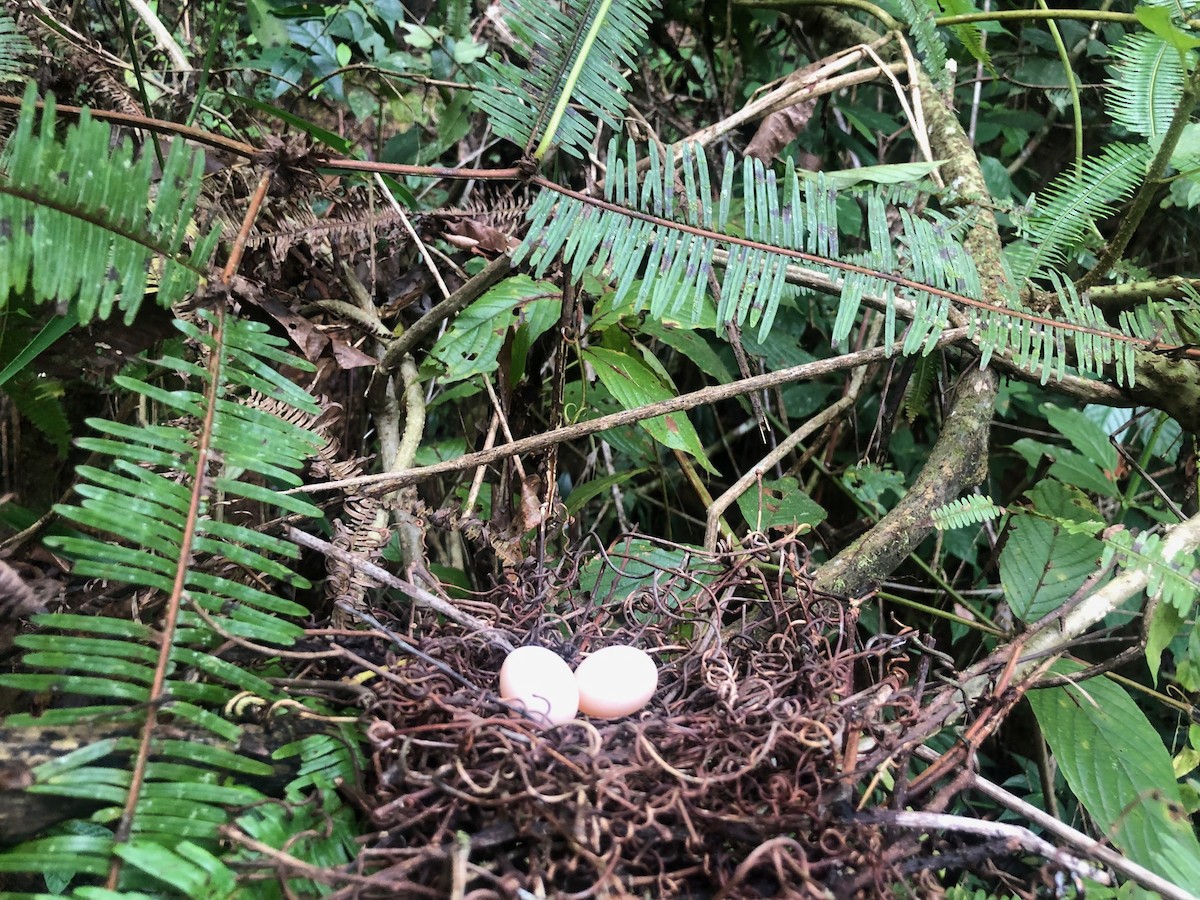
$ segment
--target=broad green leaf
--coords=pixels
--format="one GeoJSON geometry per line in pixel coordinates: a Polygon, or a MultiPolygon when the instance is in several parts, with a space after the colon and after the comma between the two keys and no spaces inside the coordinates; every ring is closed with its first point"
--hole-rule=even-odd
{"type": "MultiPolygon", "coordinates": [[[[936,171],[945,162],[936,160],[931,162],[916,162],[867,166],[856,169],[821,172],[827,185],[840,191],[866,182],[889,185],[913,182],[936,171]]],[[[815,178],[817,173],[804,173],[815,178]]]]}
{"type": "MultiPolygon", "coordinates": [[[[1100,676],[1080,684],[1030,692],[1029,699],[1044,734],[1071,789],[1094,819],[1099,835],[1107,837],[1131,859],[1188,890],[1200,883],[1200,844],[1188,821],[1176,812],[1183,805],[1170,756],[1155,728],[1121,686],[1100,676]]],[[[1083,668],[1080,664],[1063,660],[1052,668],[1058,674],[1071,674],[1083,668]]]]}
{"type": "Polygon", "coordinates": [[[648,319],[640,325],[642,333],[656,339],[675,350],[695,364],[701,371],[723,384],[732,382],[734,377],[719,354],[704,336],[697,331],[686,327],[674,327],[648,319]]]}
{"type": "Polygon", "coordinates": [[[448,384],[495,372],[499,365],[499,355],[509,328],[520,323],[521,307],[534,302],[556,305],[562,292],[549,282],[537,281],[525,275],[515,275],[495,286],[461,312],[447,331],[435,344],[429,356],[445,367],[445,374],[441,376],[442,383],[448,384]]]}
{"type": "MultiPolygon", "coordinates": [[[[1056,609],[1071,596],[1096,569],[1103,549],[1099,541],[1089,534],[1078,532],[1038,516],[1017,514],[1012,518],[1008,537],[999,559],[1000,576],[1005,596],[1015,616],[1027,622],[1035,621],[1056,609]]],[[[1028,493],[1037,514],[1074,521],[1087,513],[1076,504],[1078,495],[1059,482],[1048,478],[1028,493]]]]}
{"type": "MultiPolygon", "coordinates": [[[[600,347],[594,347],[583,350],[583,358],[593,366],[601,382],[625,409],[633,409],[678,396],[673,386],[665,385],[644,362],[628,354],[600,347]]],[[[717,472],[705,455],[700,439],[685,413],[675,412],[638,423],[664,446],[690,453],[708,472],[717,472]]]]}
{"type": "Polygon", "coordinates": [[[1155,6],[1143,5],[1134,10],[1134,15],[1142,25],[1180,51],[1184,51],[1200,47],[1200,39],[1185,31],[1172,22],[1170,10],[1167,6],[1155,6]]]}
{"type": "Polygon", "coordinates": [[[1043,455],[1053,460],[1049,473],[1069,485],[1104,496],[1115,498],[1119,493],[1116,486],[1097,465],[1082,454],[1061,446],[1022,437],[1012,444],[1012,449],[1021,455],[1031,468],[1035,468],[1043,455]]]}
{"type": "Polygon", "coordinates": [[[753,530],[763,532],[776,528],[789,530],[802,525],[815,526],[827,517],[826,511],[803,491],[795,478],[786,477],[761,483],[738,497],[738,507],[753,530]]]}
{"type": "Polygon", "coordinates": [[[1184,624],[1184,620],[1177,609],[1169,603],[1158,603],[1155,607],[1147,632],[1145,655],[1153,683],[1157,685],[1162,654],[1180,632],[1184,624]]]}
{"type": "Polygon", "coordinates": [[[113,852],[134,867],[174,888],[188,897],[209,896],[206,890],[210,876],[208,872],[182,858],[170,849],[149,841],[136,839],[130,843],[115,846],[113,852]]]}
{"type": "Polygon", "coordinates": [[[1041,408],[1051,426],[1061,433],[1086,458],[1101,469],[1107,475],[1111,475],[1116,470],[1118,462],[1118,454],[1104,429],[1085,414],[1082,410],[1063,408],[1054,404],[1043,404],[1041,408]]]}
{"type": "Polygon", "coordinates": [[[261,46],[266,47],[275,47],[287,45],[289,39],[286,24],[273,15],[268,0],[247,0],[247,10],[249,21],[249,27],[261,46]]]}
{"type": "Polygon", "coordinates": [[[636,477],[646,471],[643,467],[636,469],[625,469],[617,471],[610,475],[590,480],[573,488],[567,496],[565,504],[569,514],[574,515],[592,499],[607,491],[614,486],[636,477]]]}

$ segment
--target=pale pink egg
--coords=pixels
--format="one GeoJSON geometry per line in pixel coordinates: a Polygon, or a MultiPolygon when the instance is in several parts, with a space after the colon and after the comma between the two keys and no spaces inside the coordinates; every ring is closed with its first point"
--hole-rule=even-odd
{"type": "Polygon", "coordinates": [[[628,715],[642,708],[650,700],[657,686],[657,666],[648,654],[638,648],[626,645],[615,645],[600,649],[585,659],[575,670],[575,680],[578,686],[579,710],[587,715],[603,718],[615,718],[628,715]]]}
{"type": "Polygon", "coordinates": [[[564,660],[551,650],[543,647],[530,645],[515,649],[506,658],[500,670],[500,696],[511,704],[524,710],[525,714],[539,724],[545,726],[562,724],[575,719],[579,706],[579,692],[574,675],[564,660]]]}

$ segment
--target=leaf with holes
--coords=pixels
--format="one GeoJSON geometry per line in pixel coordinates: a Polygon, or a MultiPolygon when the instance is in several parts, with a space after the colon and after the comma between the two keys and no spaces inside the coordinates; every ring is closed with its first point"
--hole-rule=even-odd
{"type": "Polygon", "coordinates": [[[750,527],[756,531],[765,532],[773,528],[791,530],[800,526],[814,527],[827,517],[826,511],[803,491],[795,478],[785,477],[779,479],[762,481],[755,487],[738,497],[738,506],[750,527]]]}

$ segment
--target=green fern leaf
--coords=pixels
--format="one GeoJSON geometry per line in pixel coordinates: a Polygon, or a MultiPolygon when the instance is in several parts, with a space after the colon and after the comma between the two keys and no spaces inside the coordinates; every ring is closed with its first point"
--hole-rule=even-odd
{"type": "Polygon", "coordinates": [[[1162,551],[1163,539],[1157,534],[1146,532],[1135,535],[1127,531],[1114,531],[1104,535],[1105,546],[1101,564],[1106,565],[1117,559],[1125,568],[1146,567],[1149,578],[1146,589],[1148,595],[1158,595],[1185,617],[1191,616],[1200,595],[1200,556],[1193,553],[1167,560],[1162,551]]]}
{"type": "MultiPolygon", "coordinates": [[[[165,388],[123,376],[118,385],[148,398],[176,424],[133,427],[121,423],[93,421],[104,436],[82,442],[112,460],[110,468],[80,467],[79,504],[56,508],[64,517],[93,531],[59,538],[53,544],[75,560],[75,572],[170,592],[186,545],[185,601],[174,630],[164,693],[150,695],[164,630],[109,617],[54,614],[35,618],[40,631],[18,636],[25,670],[0,676],[3,686],[79,695],[87,705],[50,710],[38,717],[10,716],[5,728],[73,729],[85,746],[33,769],[35,792],[96,802],[94,824],[120,821],[133,781],[127,759],[141,748],[146,703],[157,697],[172,730],[150,735],[150,755],[135,803],[133,834],[118,841],[107,835],[69,843],[75,856],[59,867],[46,857],[67,847],[58,839],[36,840],[0,853],[0,871],[36,871],[64,877],[107,872],[114,856],[123,862],[120,886],[126,897],[142,892],[223,898],[236,895],[237,881],[228,859],[220,858],[221,829],[236,821],[246,832],[267,833],[255,823],[273,821],[269,798],[251,780],[276,776],[275,765],[237,751],[245,729],[225,711],[238,694],[259,698],[264,706],[283,698],[262,671],[252,671],[212,652],[232,635],[266,645],[287,646],[304,632],[289,617],[307,616],[307,609],[257,585],[243,584],[222,572],[242,566],[270,582],[302,588],[308,585],[284,563],[298,554],[294,545],[246,525],[223,511],[232,503],[266,503],[315,517],[317,508],[277,490],[300,483],[296,472],[322,440],[294,423],[232,400],[257,391],[281,407],[311,416],[320,410],[310,396],[278,373],[280,368],[312,368],[284,351],[286,340],[271,335],[264,325],[227,318],[218,330],[204,313],[199,324],[176,323],[191,342],[218,362],[203,368],[181,359],[163,359],[166,370],[195,377],[201,390],[215,377],[219,382],[212,420],[209,471],[197,472],[200,456],[191,428],[206,420],[206,393],[165,388]],[[196,478],[207,482],[203,509],[189,508],[196,478]],[[91,741],[98,720],[117,736],[91,741]],[[197,536],[185,545],[184,532],[190,522],[197,536]]],[[[334,749],[306,738],[296,746],[306,768],[289,789],[308,846],[315,864],[343,865],[354,853],[348,810],[331,807],[335,779],[347,777],[360,762],[352,736],[345,734],[334,749]],[[315,789],[326,795],[326,805],[298,802],[315,789]],[[342,822],[335,835],[316,825],[342,822]]],[[[295,892],[310,896],[314,885],[297,882],[295,892]]],[[[296,833],[272,834],[282,848],[296,833]]],[[[284,895],[278,887],[255,893],[268,898],[284,895]]]]}
{"type": "Polygon", "coordinates": [[[523,68],[492,56],[487,65],[495,82],[482,85],[476,96],[476,104],[489,115],[493,130],[524,148],[525,155],[541,160],[555,143],[572,156],[583,157],[597,127],[578,113],[576,106],[589,110],[614,131],[620,131],[628,84],[621,70],[632,65],[632,54],[643,37],[653,3],[648,0],[569,0],[561,5],[547,0],[505,0],[506,23],[513,34],[513,51],[528,64],[523,68]]]}
{"type": "Polygon", "coordinates": [[[21,81],[33,67],[32,60],[36,58],[36,50],[24,34],[20,32],[14,19],[6,14],[0,12],[0,86],[21,81]]]}
{"type": "Polygon", "coordinates": [[[1003,513],[1003,509],[995,504],[989,496],[976,494],[960,498],[935,510],[931,514],[934,526],[940,530],[955,529],[990,521],[1003,513]]]}
{"type": "Polygon", "coordinates": [[[903,401],[905,416],[911,425],[926,410],[939,372],[939,365],[937,356],[925,356],[916,361],[903,401]]]}
{"type": "Polygon", "coordinates": [[[1067,172],[1055,179],[1040,199],[1035,213],[1026,219],[1022,228],[1022,241],[1007,247],[1009,265],[1018,285],[1023,285],[1027,280],[1046,276],[1049,271],[1064,266],[1070,254],[1097,222],[1113,214],[1117,205],[1132,194],[1145,174],[1151,155],[1149,146],[1112,143],[1098,155],[1084,159],[1081,173],[1067,172]]]}
{"type": "Polygon", "coordinates": [[[56,448],[60,457],[66,457],[71,436],[71,429],[61,399],[65,391],[61,382],[39,378],[32,370],[21,373],[6,383],[2,390],[6,393],[18,412],[32,423],[56,448]]]}
{"type": "MultiPolygon", "coordinates": [[[[513,260],[528,259],[539,275],[560,257],[576,279],[588,271],[615,284],[614,307],[636,291],[632,305],[635,310],[648,309],[653,319],[678,318],[695,326],[705,308],[705,297],[718,246],[727,246],[717,321],[757,327],[761,338],[770,331],[783,296],[788,266],[794,263],[841,282],[841,301],[832,339],[838,344],[848,337],[866,292],[895,302],[895,284],[871,271],[925,277],[937,288],[979,295],[979,280],[973,264],[957,240],[954,222],[935,214],[924,220],[906,216],[899,255],[893,245],[882,191],[868,189],[868,251],[847,261],[857,264],[850,271],[823,263],[843,259],[838,242],[837,194],[819,177],[803,180],[789,163],[781,181],[758,161],[747,158],[741,167],[741,223],[734,223],[735,174],[739,169],[730,153],[716,211],[710,199],[709,168],[702,147],[684,146],[677,159],[673,148],[649,155],[650,169],[639,179],[636,148],[631,143],[622,157],[615,137],[609,148],[609,171],[603,203],[555,189],[543,191],[529,213],[531,228],[513,260]]],[[[909,331],[908,340],[917,350],[930,345],[946,322],[945,300],[914,288],[920,327],[909,331]]],[[[889,312],[887,340],[895,339],[895,310],[889,312]]]]}
{"type": "Polygon", "coordinates": [[[8,142],[0,180],[0,254],[6,261],[0,269],[0,310],[11,296],[30,290],[36,302],[69,303],[69,308],[84,324],[95,317],[107,318],[116,306],[125,312],[125,322],[131,322],[143,299],[151,263],[161,265],[157,302],[169,307],[195,288],[220,235],[215,230],[199,241],[188,256],[182,250],[196,205],[203,169],[202,155],[176,142],[169,153],[154,202],[150,202],[154,160],[149,155],[134,163],[132,144],[127,140],[111,151],[109,125],[92,120],[86,111],[61,140],[57,134],[53,99],[48,99],[37,130],[34,88],[29,85],[16,130],[8,142]]]}
{"type": "Polygon", "coordinates": [[[1109,113],[1116,122],[1131,132],[1153,139],[1162,137],[1169,125],[1182,95],[1186,74],[1180,52],[1157,35],[1147,32],[1135,32],[1129,34],[1111,49],[1114,67],[1106,102],[1109,113]]]}
{"type": "MultiPolygon", "coordinates": [[[[976,60],[984,65],[993,75],[997,74],[983,39],[983,30],[978,22],[952,26],[950,30],[976,60]]],[[[938,0],[939,10],[948,15],[961,15],[980,12],[971,0],[938,0]]]]}
{"type": "Polygon", "coordinates": [[[908,25],[918,51],[923,57],[923,65],[936,86],[943,91],[948,90],[951,84],[951,78],[947,63],[947,56],[945,43],[938,33],[933,13],[937,7],[936,0],[895,0],[901,19],[908,25]]]}

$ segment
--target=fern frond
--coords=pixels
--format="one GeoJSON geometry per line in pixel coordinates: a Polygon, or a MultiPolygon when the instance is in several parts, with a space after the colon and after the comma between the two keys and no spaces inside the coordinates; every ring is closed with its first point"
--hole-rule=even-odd
{"type": "MultiPolygon", "coordinates": [[[[530,212],[531,227],[514,260],[527,258],[540,275],[559,255],[577,278],[588,268],[616,284],[615,306],[636,290],[633,309],[647,309],[656,320],[668,315],[698,322],[718,245],[728,245],[718,311],[718,321],[758,326],[760,337],[769,333],[779,306],[789,264],[798,263],[829,278],[841,279],[841,304],[833,334],[835,344],[847,339],[865,294],[896,300],[895,271],[918,272],[937,290],[927,292],[916,282],[905,283],[918,307],[919,328],[909,330],[908,342],[918,348],[937,338],[945,324],[945,291],[963,290],[978,297],[979,281],[973,263],[954,238],[952,222],[936,215],[924,221],[908,215],[902,220],[901,255],[894,248],[881,191],[868,191],[868,251],[845,262],[838,244],[837,195],[821,178],[803,180],[789,163],[780,186],[776,174],[748,157],[741,168],[741,223],[734,223],[736,166],[730,153],[716,211],[712,206],[708,164],[702,147],[684,146],[677,162],[674,149],[667,147],[664,159],[651,152],[649,171],[639,179],[634,145],[622,157],[615,137],[610,147],[605,201],[598,201],[560,189],[544,191],[530,212]]],[[[895,337],[894,310],[887,318],[889,343],[895,337]]]]}
{"type": "Polygon", "coordinates": [[[1063,267],[1071,250],[1075,249],[1095,223],[1113,214],[1117,205],[1130,196],[1141,182],[1151,158],[1149,146],[1114,143],[1105,147],[1101,154],[1084,159],[1081,173],[1070,171],[1055,179],[1040,198],[1036,211],[1024,221],[1021,231],[1022,240],[1007,247],[1009,266],[1019,286],[1028,280],[1045,276],[1050,270],[1063,267]]]}
{"type": "Polygon", "coordinates": [[[903,403],[905,415],[910,423],[914,422],[928,407],[929,400],[936,382],[939,368],[937,358],[932,356],[926,356],[917,360],[905,394],[903,403]]]}
{"type": "Polygon", "coordinates": [[[1106,106],[1111,117],[1130,132],[1150,138],[1160,138],[1167,130],[1182,95],[1186,75],[1180,52],[1160,37],[1147,31],[1129,33],[1111,49],[1114,64],[1113,73],[1108,82],[1110,89],[1106,96],[1106,106]]]}
{"type": "Polygon", "coordinates": [[[57,449],[60,457],[66,457],[71,436],[71,428],[61,399],[65,391],[61,382],[42,378],[33,370],[20,373],[6,383],[0,390],[9,397],[17,411],[36,427],[57,449]]]}
{"type": "Polygon", "coordinates": [[[25,35],[18,30],[15,20],[7,14],[0,13],[0,86],[21,81],[33,65],[32,61],[36,55],[36,50],[25,35]]]}
{"type": "Polygon", "coordinates": [[[937,32],[934,14],[937,0],[896,0],[896,6],[903,21],[907,24],[916,44],[918,52],[924,57],[922,61],[924,67],[939,90],[946,91],[950,84],[950,74],[947,64],[947,56],[945,43],[937,32]]]}
{"type": "Polygon", "coordinates": [[[154,160],[148,155],[135,163],[130,140],[111,150],[109,125],[91,119],[86,110],[61,140],[57,134],[53,98],[48,98],[38,127],[33,85],[26,92],[17,127],[6,148],[0,180],[0,254],[6,262],[0,269],[0,310],[11,296],[30,289],[36,302],[66,302],[82,323],[109,316],[115,305],[125,312],[125,322],[131,322],[142,300],[151,263],[161,264],[158,302],[167,307],[195,289],[219,236],[215,231],[199,241],[189,255],[182,251],[196,205],[203,169],[203,156],[178,142],[173,144],[151,201],[154,160]]]}
{"type": "Polygon", "coordinates": [[[996,518],[1005,512],[1003,508],[996,505],[989,496],[976,494],[960,498],[933,511],[931,515],[934,526],[940,530],[954,529],[979,524],[996,518]]]}
{"type": "Polygon", "coordinates": [[[1104,547],[1100,565],[1106,566],[1117,560],[1124,568],[1146,567],[1148,578],[1146,593],[1151,596],[1158,594],[1162,600],[1174,607],[1181,616],[1188,617],[1193,614],[1197,599],[1200,595],[1200,556],[1192,552],[1169,560],[1163,554],[1163,538],[1156,534],[1148,532],[1134,534],[1126,530],[1106,531],[1101,537],[1104,547]]]}
{"type": "Polygon", "coordinates": [[[649,0],[568,0],[561,4],[547,0],[505,0],[506,22],[514,37],[513,51],[528,63],[525,69],[493,56],[488,64],[494,83],[482,85],[474,100],[491,118],[491,126],[498,134],[524,147],[526,155],[541,160],[555,143],[572,156],[582,157],[596,132],[596,123],[587,121],[575,107],[587,109],[615,131],[619,131],[629,85],[621,71],[632,64],[632,53],[644,34],[652,4],[649,0]]]}
{"type": "MultiPolygon", "coordinates": [[[[79,505],[56,507],[61,516],[90,530],[50,541],[74,560],[76,573],[171,593],[182,557],[185,601],[173,629],[103,616],[53,614],[36,617],[41,631],[17,637],[26,671],[0,676],[5,686],[78,695],[86,705],[51,710],[39,717],[11,716],[5,727],[124,728],[126,733],[97,741],[33,769],[33,792],[94,800],[100,807],[92,822],[120,820],[134,781],[124,761],[141,749],[148,703],[171,725],[148,734],[150,755],[134,808],[132,834],[90,837],[70,844],[74,857],[57,871],[67,875],[106,873],[114,856],[122,859],[122,890],[158,893],[170,889],[188,896],[228,897],[237,883],[230,866],[218,856],[223,828],[236,821],[249,832],[274,815],[259,784],[279,774],[271,763],[237,750],[248,728],[231,719],[227,709],[234,698],[247,693],[269,705],[285,698],[268,679],[271,664],[239,665],[213,652],[232,636],[268,646],[290,646],[304,631],[293,619],[308,615],[305,607],[264,589],[263,581],[302,589],[309,585],[283,562],[299,555],[293,544],[242,524],[247,506],[264,504],[315,517],[320,510],[277,489],[299,484],[298,468],[323,442],[318,435],[235,400],[252,390],[310,417],[318,411],[315,400],[278,373],[281,367],[312,368],[283,351],[286,341],[270,334],[265,325],[226,318],[218,330],[204,314],[198,324],[176,323],[191,343],[214,361],[208,368],[170,357],[160,361],[166,371],[217,384],[208,454],[215,468],[198,472],[201,452],[191,430],[206,421],[205,394],[124,377],[119,385],[147,399],[177,424],[138,427],[92,419],[91,424],[105,436],[80,441],[86,448],[112,459],[109,468],[80,467],[79,505]],[[163,692],[151,693],[164,634],[173,635],[163,692]],[[200,510],[189,506],[196,481],[207,486],[200,510]],[[255,573],[254,585],[231,576],[235,566],[255,573]]],[[[293,747],[307,767],[292,791],[330,787],[336,777],[350,777],[356,765],[354,741],[344,734],[335,753],[315,735],[293,747]]],[[[46,854],[64,848],[59,838],[33,841],[0,854],[0,871],[45,871],[46,854]]],[[[330,845],[315,827],[312,841],[342,864],[351,857],[346,828],[330,845]]],[[[283,896],[280,888],[263,888],[256,896],[283,896]]]]}
{"type": "Polygon", "coordinates": [[[898,301],[905,300],[909,321],[901,350],[904,354],[929,353],[946,326],[951,302],[964,306],[973,337],[978,336],[985,366],[993,353],[1011,353],[1017,364],[1045,378],[1065,376],[1068,346],[1076,347],[1080,371],[1100,373],[1105,365],[1115,361],[1121,382],[1132,382],[1134,349],[1127,336],[1151,340],[1158,326],[1141,312],[1123,318],[1120,331],[1107,324],[1101,314],[1051,271],[1066,316],[1060,321],[1037,315],[1011,296],[1006,307],[983,300],[978,273],[959,236],[969,223],[930,211],[921,217],[899,210],[899,235],[891,234],[886,189],[870,188],[861,194],[867,205],[866,249],[848,257],[838,247],[837,197],[820,176],[803,180],[789,164],[780,183],[759,161],[747,158],[742,166],[740,223],[734,223],[737,194],[732,153],[726,158],[725,175],[714,211],[704,149],[685,145],[677,161],[673,147],[649,155],[649,170],[639,177],[635,146],[620,156],[615,137],[609,149],[605,199],[595,199],[538,178],[544,190],[531,210],[527,238],[514,254],[514,262],[527,260],[539,276],[560,257],[576,280],[587,271],[614,284],[613,305],[648,310],[653,319],[680,318],[698,325],[713,264],[723,264],[717,322],[757,326],[760,340],[771,330],[791,267],[799,266],[841,293],[832,334],[835,345],[847,340],[865,298],[884,309],[884,340],[890,348],[896,338],[898,301]],[[718,247],[729,247],[723,259],[717,256],[718,247]]]}
{"type": "MultiPolygon", "coordinates": [[[[982,27],[977,23],[969,23],[950,27],[950,30],[976,60],[984,65],[991,73],[996,74],[996,70],[984,43],[982,27]]],[[[937,0],[938,6],[943,13],[950,15],[959,15],[980,12],[972,0],[937,0]]]]}

